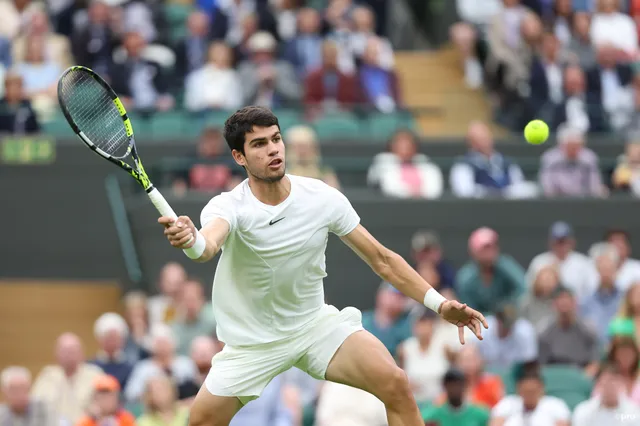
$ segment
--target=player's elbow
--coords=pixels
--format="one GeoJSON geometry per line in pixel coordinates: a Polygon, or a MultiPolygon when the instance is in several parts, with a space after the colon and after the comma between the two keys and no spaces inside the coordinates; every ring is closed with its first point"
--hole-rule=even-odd
{"type": "Polygon", "coordinates": [[[372,268],[377,275],[386,280],[390,280],[393,273],[394,269],[393,265],[396,257],[400,256],[385,247],[380,247],[377,252],[375,257],[371,263],[372,268]]]}

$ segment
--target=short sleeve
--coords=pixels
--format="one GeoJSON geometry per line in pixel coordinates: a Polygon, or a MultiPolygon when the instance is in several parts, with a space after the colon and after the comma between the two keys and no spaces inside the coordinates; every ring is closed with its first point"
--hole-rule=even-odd
{"type": "Polygon", "coordinates": [[[506,418],[512,415],[513,413],[514,404],[516,401],[513,396],[507,396],[500,401],[491,411],[491,418],[506,418]]]}
{"type": "Polygon", "coordinates": [[[235,205],[232,198],[229,193],[223,193],[213,198],[204,208],[201,213],[200,222],[201,220],[201,227],[204,227],[215,218],[221,218],[225,220],[229,223],[231,232],[236,227],[237,223],[236,212],[235,205]]]}
{"type": "Polygon", "coordinates": [[[329,197],[330,207],[332,205],[329,230],[333,233],[340,237],[348,234],[356,228],[360,222],[360,218],[347,198],[339,190],[329,187],[329,197]]]}

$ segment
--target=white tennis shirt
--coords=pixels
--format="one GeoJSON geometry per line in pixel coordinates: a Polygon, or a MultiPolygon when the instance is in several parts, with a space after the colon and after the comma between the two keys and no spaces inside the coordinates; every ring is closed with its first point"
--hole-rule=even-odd
{"type": "Polygon", "coordinates": [[[217,325],[217,335],[220,340],[231,346],[246,346],[273,342],[287,338],[313,320],[324,304],[323,279],[326,275],[325,252],[329,231],[341,237],[354,230],[360,222],[359,217],[345,196],[339,191],[316,179],[287,175],[291,182],[291,194],[281,203],[272,207],[261,202],[252,194],[247,179],[231,191],[216,196],[203,208],[200,221],[203,227],[217,216],[230,223],[230,232],[223,246],[214,279],[212,299],[217,325]]]}

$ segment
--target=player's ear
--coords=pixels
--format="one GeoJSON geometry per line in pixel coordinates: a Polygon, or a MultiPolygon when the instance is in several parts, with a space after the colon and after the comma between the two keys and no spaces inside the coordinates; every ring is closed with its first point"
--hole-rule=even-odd
{"type": "Polygon", "coordinates": [[[233,151],[232,149],[232,155],[237,164],[243,167],[246,165],[246,159],[243,153],[239,151],[234,149],[233,151]]]}

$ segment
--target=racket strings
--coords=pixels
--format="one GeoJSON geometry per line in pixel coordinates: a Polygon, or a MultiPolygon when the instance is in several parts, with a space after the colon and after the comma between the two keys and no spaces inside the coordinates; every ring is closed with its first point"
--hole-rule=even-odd
{"type": "Polygon", "coordinates": [[[130,142],[130,138],[127,134],[121,116],[108,91],[89,74],[81,70],[74,70],[64,76],[62,83],[61,97],[69,113],[79,129],[93,143],[101,150],[114,157],[121,158],[127,155],[130,142]]]}

